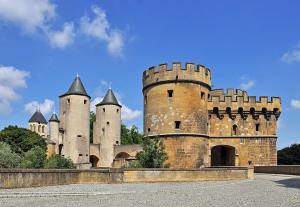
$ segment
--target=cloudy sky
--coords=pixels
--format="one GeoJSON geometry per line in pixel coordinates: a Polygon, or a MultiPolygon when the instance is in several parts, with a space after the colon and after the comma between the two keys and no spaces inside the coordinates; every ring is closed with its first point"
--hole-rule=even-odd
{"type": "Polygon", "coordinates": [[[248,89],[249,95],[266,96],[282,96],[283,111],[280,119],[278,132],[279,136],[278,144],[280,148],[300,141],[300,22],[300,1],[242,1],[238,0],[222,1],[208,1],[188,0],[184,1],[160,0],[68,0],[64,1],[54,0],[0,0],[0,129],[12,123],[25,127],[28,120],[38,105],[48,119],[53,110],[58,109],[58,96],[66,91],[78,72],[94,104],[98,103],[111,85],[123,106],[122,121],[129,126],[134,124],[142,129],[142,86],[141,79],[143,70],[151,66],[176,61],[204,64],[211,69],[214,88],[237,88],[248,89]]]}

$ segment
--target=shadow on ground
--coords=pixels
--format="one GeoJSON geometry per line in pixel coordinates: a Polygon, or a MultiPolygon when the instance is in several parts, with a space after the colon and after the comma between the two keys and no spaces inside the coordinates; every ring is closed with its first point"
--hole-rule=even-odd
{"type": "Polygon", "coordinates": [[[275,181],[274,182],[281,185],[285,187],[291,188],[295,188],[300,189],[300,175],[299,178],[294,178],[286,179],[275,181]]]}

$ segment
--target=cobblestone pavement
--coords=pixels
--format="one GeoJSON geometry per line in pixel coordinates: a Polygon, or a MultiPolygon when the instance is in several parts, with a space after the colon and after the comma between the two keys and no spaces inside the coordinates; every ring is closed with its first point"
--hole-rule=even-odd
{"type": "Polygon", "coordinates": [[[21,189],[0,189],[0,207],[9,206],[15,207],[20,206],[24,207],[45,206],[45,207],[52,206],[71,206],[69,207],[86,206],[90,207],[107,206],[129,207],[136,206],[161,206],[165,207],[172,206],[207,206],[211,207],[216,206],[228,206],[232,207],[237,206],[291,206],[300,207],[300,176],[279,175],[255,174],[255,180],[229,181],[209,181],[203,182],[169,183],[127,184],[83,184],[45,187],[21,189]]]}

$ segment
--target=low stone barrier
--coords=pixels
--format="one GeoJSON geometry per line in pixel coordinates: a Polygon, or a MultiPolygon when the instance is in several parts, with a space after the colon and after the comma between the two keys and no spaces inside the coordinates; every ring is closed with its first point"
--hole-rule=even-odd
{"type": "Polygon", "coordinates": [[[262,173],[279,174],[283,174],[296,175],[300,175],[300,165],[279,165],[277,166],[255,166],[254,168],[254,172],[257,173],[262,173]]]}
{"type": "Polygon", "coordinates": [[[240,167],[236,168],[232,167],[229,168],[214,168],[192,169],[124,169],[123,183],[140,182],[180,182],[201,181],[205,181],[228,180],[251,179],[255,178],[254,177],[253,168],[240,167]]]}
{"type": "Polygon", "coordinates": [[[88,183],[121,183],[150,182],[182,182],[195,181],[218,180],[250,179],[253,179],[253,168],[239,167],[230,167],[228,168],[214,168],[192,169],[123,169],[117,168],[101,169],[79,170],[59,170],[55,169],[51,170],[41,169],[0,169],[0,188],[15,188],[36,187],[45,186],[62,185],[88,183]]]}

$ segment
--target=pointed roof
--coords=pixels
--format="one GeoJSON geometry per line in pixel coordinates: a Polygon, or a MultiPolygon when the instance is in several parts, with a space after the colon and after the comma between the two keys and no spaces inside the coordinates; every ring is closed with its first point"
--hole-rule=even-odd
{"type": "Polygon", "coordinates": [[[51,117],[49,121],[50,122],[59,122],[59,120],[55,112],[54,112],[51,117]]]}
{"type": "Polygon", "coordinates": [[[38,123],[46,124],[48,123],[42,113],[38,110],[32,115],[32,116],[29,121],[29,123],[37,122],[38,123]]]}
{"type": "Polygon", "coordinates": [[[80,78],[78,74],[77,75],[75,79],[69,89],[66,93],[60,96],[61,97],[69,95],[79,95],[86,96],[90,98],[90,97],[87,93],[80,78]]]}
{"type": "Polygon", "coordinates": [[[102,101],[95,106],[108,105],[115,105],[121,107],[122,107],[118,102],[112,90],[113,89],[109,89],[106,94],[102,101]]]}

